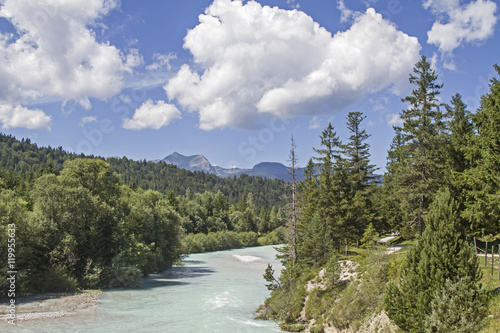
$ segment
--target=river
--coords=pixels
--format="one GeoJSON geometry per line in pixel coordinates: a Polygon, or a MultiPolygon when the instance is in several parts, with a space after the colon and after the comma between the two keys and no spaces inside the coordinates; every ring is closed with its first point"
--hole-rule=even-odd
{"type": "Polygon", "coordinates": [[[276,252],[272,246],[250,248],[189,255],[184,261],[184,266],[177,266],[158,274],[154,274],[144,280],[139,288],[134,289],[105,291],[97,308],[78,315],[53,319],[18,322],[13,332],[69,332],[73,333],[88,332],[144,332],[209,333],[213,332],[228,333],[279,332],[279,326],[274,322],[254,320],[255,311],[269,294],[262,275],[269,262],[279,271],[280,265],[275,259],[276,252]]]}

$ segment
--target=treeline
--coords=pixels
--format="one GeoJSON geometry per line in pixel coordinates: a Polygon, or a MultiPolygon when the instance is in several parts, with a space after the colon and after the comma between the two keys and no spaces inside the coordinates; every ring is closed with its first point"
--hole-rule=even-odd
{"type": "MultiPolygon", "coordinates": [[[[220,192],[228,199],[230,204],[236,204],[251,192],[253,202],[259,210],[264,207],[270,209],[274,206],[278,207],[282,206],[286,189],[285,182],[281,180],[273,180],[260,177],[251,177],[244,175],[237,177],[220,178],[214,175],[202,172],[191,172],[163,162],[156,163],[144,160],[136,161],[124,158],[107,158],[106,160],[110,165],[111,171],[118,173],[123,183],[135,187],[139,187],[145,190],[151,189],[165,194],[171,191],[177,196],[193,193],[202,193],[208,191],[215,193],[220,192]]],[[[96,158],[92,155],[88,156],[65,152],[62,148],[39,147],[28,139],[19,140],[12,136],[0,133],[0,164],[4,181],[10,184],[15,183],[18,177],[22,182],[27,179],[32,179],[44,173],[58,173],[62,170],[64,161],[77,158],[96,158]]]]}
{"type": "MultiPolygon", "coordinates": [[[[322,332],[325,325],[335,326],[339,329],[354,328],[376,312],[385,309],[391,320],[403,330],[413,332],[477,332],[485,312],[486,299],[479,285],[481,274],[470,242],[471,238],[499,234],[500,227],[500,81],[492,78],[489,92],[481,98],[481,107],[474,113],[469,112],[459,93],[454,96],[449,104],[441,104],[438,98],[443,85],[438,83],[437,76],[424,56],[415,66],[409,80],[414,88],[409,96],[401,99],[408,107],[399,113],[403,124],[395,127],[395,136],[388,154],[387,172],[381,185],[372,177],[376,169],[370,162],[368,135],[361,125],[364,117],[360,112],[349,112],[346,124],[350,134],[346,141],[340,139],[331,123],[321,134],[319,147],[304,171],[305,180],[296,185],[296,213],[287,222],[287,245],[280,254],[285,268],[278,279],[269,266],[264,277],[269,281],[268,289],[273,290],[262,311],[263,317],[281,320],[283,329],[305,329],[300,322],[314,319],[317,324],[310,332],[322,332]],[[357,258],[363,262],[362,282],[347,285],[337,282],[341,271],[337,260],[348,254],[349,248],[361,246],[371,248],[377,235],[397,232],[402,240],[417,240],[404,263],[392,262],[385,256],[374,258],[371,251],[356,250],[367,255],[357,258]],[[322,268],[327,270],[323,288],[307,295],[306,318],[301,315],[306,297],[305,286],[322,268]],[[352,297],[364,300],[352,302],[352,297]],[[346,305],[342,309],[334,304],[346,305]]],[[[295,155],[293,141],[291,155],[295,155]]],[[[500,67],[494,67],[500,75],[500,67]]]]}

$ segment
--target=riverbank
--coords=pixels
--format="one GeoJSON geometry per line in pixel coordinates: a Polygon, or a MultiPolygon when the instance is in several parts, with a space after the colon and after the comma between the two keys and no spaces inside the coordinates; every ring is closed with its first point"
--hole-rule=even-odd
{"type": "MultiPolygon", "coordinates": [[[[24,321],[29,320],[57,318],[67,316],[77,315],[84,311],[89,311],[96,307],[102,295],[102,291],[98,290],[81,291],[75,294],[61,293],[49,293],[33,295],[28,297],[20,297],[16,299],[16,321],[24,321]]],[[[6,303],[2,302],[0,308],[0,322],[6,322],[8,310],[6,303]]]]}

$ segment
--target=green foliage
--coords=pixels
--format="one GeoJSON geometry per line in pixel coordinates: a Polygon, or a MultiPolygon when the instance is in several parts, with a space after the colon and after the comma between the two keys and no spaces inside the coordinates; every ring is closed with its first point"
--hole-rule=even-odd
{"type": "MultiPolygon", "coordinates": [[[[141,277],[170,267],[180,256],[181,217],[175,212],[161,193],[153,191],[134,190],[120,184],[120,178],[111,171],[108,163],[98,159],[74,159],[65,161],[63,170],[57,175],[52,173],[42,174],[33,181],[27,194],[19,194],[16,190],[0,189],[0,230],[3,240],[9,224],[16,224],[16,267],[20,277],[19,292],[28,293],[51,291],[70,291],[79,288],[97,288],[105,286],[132,286],[138,284],[141,277]],[[31,204],[22,198],[26,195],[31,204]]],[[[1,242],[0,247],[6,247],[6,242],[1,242]]]]}
{"type": "Polygon", "coordinates": [[[366,229],[361,240],[361,243],[365,245],[365,247],[369,247],[374,245],[376,243],[375,239],[379,236],[377,232],[372,223],[370,223],[366,229]]]}
{"type": "Polygon", "coordinates": [[[480,331],[481,327],[480,322],[485,317],[486,311],[486,296],[469,289],[469,282],[463,279],[454,282],[448,279],[440,290],[436,291],[430,306],[431,314],[425,318],[424,325],[425,332],[444,332],[471,333],[480,331]]]}
{"type": "Polygon", "coordinates": [[[270,283],[266,285],[266,288],[271,291],[274,290],[281,288],[281,286],[278,280],[275,278],[274,273],[275,272],[271,264],[268,264],[268,266],[266,269],[264,275],[263,273],[263,278],[268,282],[270,283]]]}
{"type": "Polygon", "coordinates": [[[276,245],[283,244],[285,240],[284,234],[285,232],[285,227],[282,226],[258,238],[258,244],[263,246],[268,245],[276,245]]]}
{"type": "Polygon", "coordinates": [[[331,251],[331,244],[328,239],[327,227],[317,212],[314,216],[304,231],[301,241],[298,248],[298,254],[300,262],[316,266],[323,264],[327,258],[327,254],[331,251]]]}
{"type": "Polygon", "coordinates": [[[138,268],[129,266],[117,266],[113,265],[110,270],[106,271],[106,280],[110,282],[108,282],[107,287],[112,288],[126,288],[137,287],[141,280],[142,276],[142,272],[138,268]]]}
{"type": "Polygon", "coordinates": [[[292,323],[299,317],[304,303],[305,295],[305,290],[304,286],[310,276],[304,272],[304,271],[300,266],[290,263],[282,270],[279,280],[278,278],[279,287],[272,291],[271,298],[268,298],[265,303],[265,317],[268,319],[275,319],[285,323],[292,323]]]}
{"type": "Polygon", "coordinates": [[[443,135],[445,127],[442,114],[437,103],[442,85],[436,84],[437,76],[424,55],[415,66],[409,80],[415,87],[411,94],[401,101],[410,103],[410,107],[399,114],[403,122],[403,127],[395,127],[397,140],[393,144],[393,151],[390,155],[388,170],[391,174],[388,179],[392,184],[392,195],[398,197],[401,205],[400,209],[393,212],[403,214],[402,219],[417,230],[421,236],[424,229],[424,220],[430,204],[434,199],[435,194],[446,181],[445,177],[445,160],[443,135]]]}
{"type": "Polygon", "coordinates": [[[35,287],[38,292],[71,292],[76,291],[78,284],[77,280],[69,274],[63,266],[58,265],[49,268],[43,273],[35,283],[35,287]]]}
{"type": "Polygon", "coordinates": [[[365,141],[370,137],[361,126],[363,121],[366,117],[360,112],[350,112],[347,117],[347,127],[351,135],[348,142],[343,149],[346,156],[346,161],[347,177],[349,185],[349,192],[347,196],[346,194],[348,223],[352,229],[347,236],[358,241],[362,236],[364,231],[369,224],[373,222],[376,216],[372,201],[372,195],[377,185],[374,175],[377,169],[374,165],[370,164],[370,153],[369,151],[370,145],[365,141]]]}
{"type": "MultiPolygon", "coordinates": [[[[465,210],[463,215],[470,223],[470,228],[473,234],[485,235],[490,233],[495,234],[500,231],[500,190],[500,81],[496,78],[492,78],[490,85],[490,91],[482,97],[480,109],[472,116],[474,125],[475,135],[470,135],[467,147],[465,148],[467,161],[470,165],[469,169],[465,170],[462,184],[465,201],[465,210]]],[[[500,75],[500,66],[495,66],[496,71],[500,75]]]]}
{"type": "Polygon", "coordinates": [[[254,232],[219,231],[215,233],[201,234],[189,234],[184,237],[183,242],[183,253],[187,254],[192,253],[199,253],[247,247],[262,245],[258,243],[258,235],[254,232]]]}
{"type": "Polygon", "coordinates": [[[286,323],[286,322],[280,324],[280,329],[287,332],[302,332],[304,331],[306,327],[303,324],[294,322],[292,323],[286,323]]]}
{"type": "Polygon", "coordinates": [[[448,279],[454,282],[464,278],[468,291],[474,291],[478,290],[477,284],[481,277],[477,261],[472,248],[465,240],[465,234],[459,223],[457,205],[447,189],[439,193],[434,202],[426,219],[427,226],[422,237],[411,250],[406,258],[398,285],[392,283],[388,285],[385,301],[385,307],[389,316],[400,328],[413,332],[422,332],[426,318],[430,315],[431,303],[437,292],[442,289],[448,279]]]}

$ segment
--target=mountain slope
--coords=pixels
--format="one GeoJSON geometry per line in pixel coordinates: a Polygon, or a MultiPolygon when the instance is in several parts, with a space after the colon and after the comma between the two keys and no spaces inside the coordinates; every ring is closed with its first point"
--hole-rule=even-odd
{"type": "Polygon", "coordinates": [[[164,158],[162,161],[168,164],[172,164],[177,166],[177,167],[191,171],[203,171],[209,173],[216,174],[216,170],[206,158],[202,155],[185,156],[175,152],[174,153],[164,158]]]}
{"type": "MultiPolygon", "coordinates": [[[[176,152],[159,161],[175,165],[180,168],[192,171],[204,171],[202,172],[213,174],[223,178],[237,176],[244,174],[251,176],[257,176],[272,179],[278,179],[290,181],[291,177],[286,166],[280,163],[272,162],[263,162],[256,165],[251,169],[230,168],[229,169],[211,165],[209,161],[202,155],[185,156],[176,152]]],[[[303,170],[302,168],[297,171],[297,180],[303,180],[303,170]]]]}

